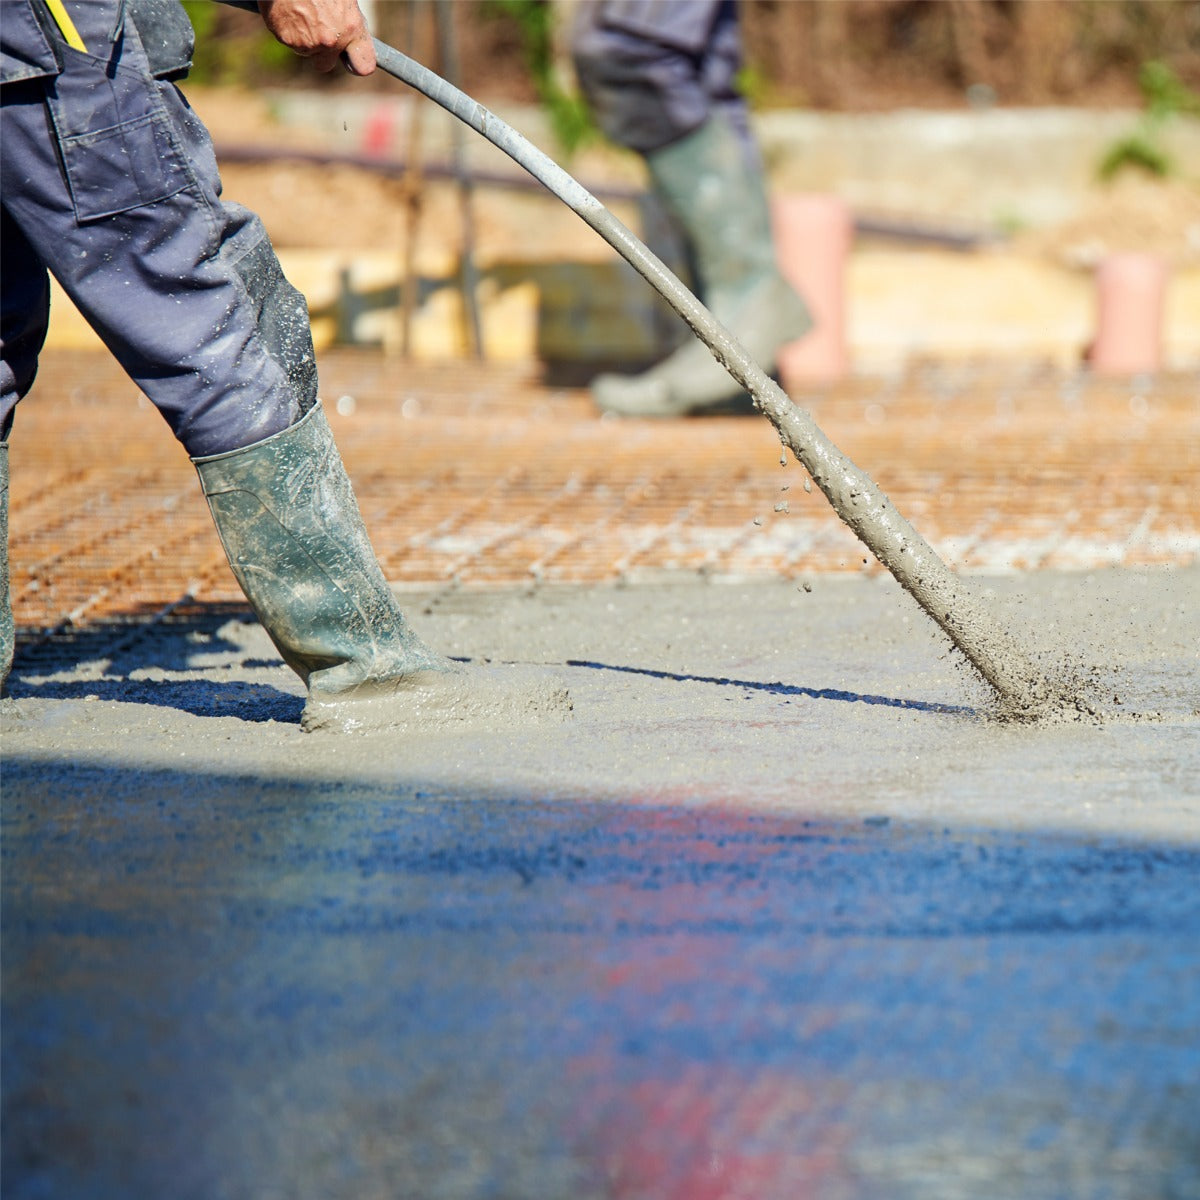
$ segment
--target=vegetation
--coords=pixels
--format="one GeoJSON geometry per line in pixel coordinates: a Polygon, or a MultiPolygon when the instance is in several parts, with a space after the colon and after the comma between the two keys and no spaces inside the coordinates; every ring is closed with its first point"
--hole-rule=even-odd
{"type": "Polygon", "coordinates": [[[539,100],[549,115],[552,129],[561,147],[570,155],[596,137],[598,131],[582,98],[566,89],[562,84],[555,56],[555,8],[541,0],[484,0],[483,10],[485,15],[508,17],[519,28],[524,49],[524,58],[539,100]]]}
{"type": "Polygon", "coordinates": [[[1200,115],[1200,96],[1184,85],[1170,68],[1163,63],[1155,61],[1144,65],[1139,75],[1139,82],[1145,102],[1142,118],[1134,131],[1114,144],[1101,161],[1099,171],[1101,179],[1110,180],[1124,168],[1131,167],[1159,177],[1171,175],[1175,165],[1161,143],[1165,125],[1180,114],[1200,115]]]}
{"type": "Polygon", "coordinates": [[[1162,63],[1185,87],[1200,88],[1200,4],[1193,0],[784,0],[741,0],[748,57],[772,84],[771,102],[845,111],[891,108],[899,104],[950,106],[968,103],[968,93],[993,96],[997,104],[1103,106],[1136,104],[1138,75],[1142,63],[1162,63]]]}
{"type": "MultiPolygon", "coordinates": [[[[1189,111],[1179,97],[1200,90],[1200,0],[739,0],[747,55],[743,79],[756,106],[788,105],[835,111],[879,111],[900,106],[953,107],[982,102],[1009,105],[1131,106],[1146,102],[1147,120],[1157,103],[1189,111]],[[1147,81],[1141,67],[1162,75],[1147,81]]],[[[569,7],[557,0],[455,0],[451,4],[465,89],[486,99],[539,100],[547,107],[564,148],[575,147],[588,138],[591,127],[584,105],[563,81],[571,78],[559,25],[569,7]]],[[[319,78],[276,43],[250,15],[207,0],[184,0],[197,30],[196,77],[202,82],[283,83],[302,80],[306,86],[346,86],[337,75],[319,78]]],[[[378,35],[437,69],[436,39],[430,34],[434,0],[379,0],[374,9],[378,35]]]]}
{"type": "Polygon", "coordinates": [[[197,83],[218,84],[254,81],[272,78],[286,78],[298,69],[298,60],[257,22],[243,14],[233,13],[210,0],[181,0],[197,37],[190,78],[197,83]]]}

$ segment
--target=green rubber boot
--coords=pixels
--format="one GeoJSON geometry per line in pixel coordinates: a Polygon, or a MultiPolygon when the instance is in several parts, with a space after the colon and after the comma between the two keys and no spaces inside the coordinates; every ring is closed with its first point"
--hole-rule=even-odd
{"type": "Polygon", "coordinates": [[[248,448],[194,461],[231,568],[257,616],[286,662],[305,682],[309,693],[302,720],[304,729],[438,725],[449,721],[543,715],[570,707],[560,689],[547,689],[512,672],[469,671],[429,649],[408,625],[378,564],[323,410],[317,405],[293,427],[248,448]]]}
{"type": "MultiPolygon", "coordinates": [[[[739,139],[727,118],[717,113],[693,133],[646,157],[653,185],[683,229],[694,257],[704,303],[767,373],[774,369],[778,349],[811,329],[812,321],[804,301],[781,276],[777,267],[768,206],[761,174],[748,169],[739,139]]],[[[668,417],[702,413],[725,408],[742,394],[742,389],[699,339],[690,338],[677,351],[647,371],[635,376],[600,375],[592,383],[592,397],[601,410],[627,416],[668,417]]]]}
{"type": "Polygon", "coordinates": [[[13,658],[15,641],[14,621],[11,605],[9,581],[8,530],[9,455],[8,442],[3,440],[0,444],[0,697],[5,694],[13,658]]]}

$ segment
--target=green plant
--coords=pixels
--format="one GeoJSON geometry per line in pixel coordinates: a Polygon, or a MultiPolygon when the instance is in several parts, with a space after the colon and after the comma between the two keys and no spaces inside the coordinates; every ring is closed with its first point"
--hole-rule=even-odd
{"type": "Polygon", "coordinates": [[[182,0],[183,7],[193,27],[195,35],[195,46],[193,54],[193,63],[189,76],[194,82],[205,83],[211,82],[219,72],[220,52],[214,38],[220,8],[207,0],[182,0]]]}
{"type": "Polygon", "coordinates": [[[209,0],[181,0],[195,32],[195,48],[189,77],[192,82],[204,84],[222,84],[246,81],[264,77],[274,78],[297,71],[297,58],[258,23],[247,22],[245,28],[230,28],[225,9],[209,0]]]}
{"type": "Polygon", "coordinates": [[[1200,96],[1185,85],[1170,67],[1159,61],[1151,61],[1144,64],[1139,73],[1139,86],[1146,103],[1146,116],[1151,119],[1164,120],[1179,114],[1200,115],[1200,96]]]}
{"type": "Polygon", "coordinates": [[[483,11],[506,16],[514,22],[520,33],[525,61],[537,94],[550,119],[552,130],[558,142],[568,154],[572,154],[596,138],[597,130],[585,101],[562,86],[554,62],[554,8],[543,0],[487,0],[483,11]]]}
{"type": "Polygon", "coordinates": [[[993,220],[993,225],[997,232],[1006,237],[1013,237],[1026,231],[1029,227],[1029,221],[1015,209],[1005,208],[996,213],[993,220]]]}
{"type": "Polygon", "coordinates": [[[1174,165],[1169,155],[1151,138],[1139,130],[1115,142],[1106,152],[1099,165],[1098,172],[1100,179],[1106,182],[1110,181],[1124,168],[1134,168],[1163,179],[1172,173],[1174,165]]]}
{"type": "Polygon", "coordinates": [[[735,87],[752,109],[761,109],[766,105],[772,89],[771,82],[761,68],[755,64],[743,64],[737,74],[735,80],[735,87]]]}
{"type": "Polygon", "coordinates": [[[1174,171],[1174,163],[1161,143],[1162,130],[1169,121],[1182,114],[1200,114],[1200,97],[1183,83],[1169,66],[1159,61],[1150,61],[1142,65],[1138,81],[1145,105],[1141,118],[1133,132],[1114,143],[1106,152],[1099,165],[1098,172],[1102,180],[1109,181],[1126,167],[1139,169],[1158,177],[1166,177],[1174,171]]]}

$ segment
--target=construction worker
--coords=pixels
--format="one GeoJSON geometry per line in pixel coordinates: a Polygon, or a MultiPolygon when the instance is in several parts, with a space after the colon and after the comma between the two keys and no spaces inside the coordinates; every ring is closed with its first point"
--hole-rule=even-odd
{"type": "MultiPolygon", "coordinates": [[[[487,686],[424,645],[408,625],[382,575],[318,397],[315,359],[304,298],[286,281],[259,217],[223,198],[210,136],[173,83],[188,70],[193,44],[192,26],[177,0],[3,0],[0,46],[0,163],[3,253],[0,373],[0,483],[3,493],[3,590],[0,605],[0,686],[8,677],[14,651],[7,550],[8,440],[16,404],[32,384],[48,320],[48,270],[165,419],[194,462],[234,575],[284,659],[308,685],[305,727],[359,722],[342,715],[399,692],[429,712],[434,694],[450,705],[468,696],[477,710],[487,686]]],[[[355,0],[274,0],[261,6],[266,25],[277,38],[326,72],[342,61],[358,76],[375,71],[374,44],[355,0]]]]}
{"type": "MultiPolygon", "coordinates": [[[[735,86],[743,55],[735,0],[581,0],[570,38],[577,79],[599,127],[611,140],[644,156],[652,185],[683,234],[703,301],[768,373],[781,346],[805,334],[812,322],[803,300],[784,280],[777,269],[760,153],[749,127],[747,105],[735,86]]],[[[725,408],[742,390],[698,339],[690,338],[682,347],[646,372],[633,376],[601,375],[592,382],[592,395],[600,410],[629,416],[664,417],[697,414],[725,408]]]]}

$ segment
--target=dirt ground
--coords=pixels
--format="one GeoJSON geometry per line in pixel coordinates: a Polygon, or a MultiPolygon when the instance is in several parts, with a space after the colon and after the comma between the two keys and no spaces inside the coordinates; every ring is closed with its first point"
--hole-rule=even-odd
{"type": "Polygon", "coordinates": [[[1091,197],[1080,214],[1056,226],[1016,237],[1010,249],[1011,254],[1042,256],[1071,267],[1093,269],[1107,253],[1134,252],[1155,254],[1176,267],[1200,263],[1200,188],[1180,180],[1155,180],[1145,176],[1125,173],[1108,188],[1091,197]]]}

